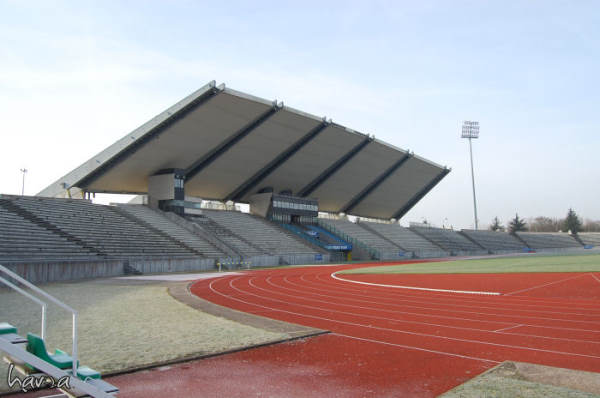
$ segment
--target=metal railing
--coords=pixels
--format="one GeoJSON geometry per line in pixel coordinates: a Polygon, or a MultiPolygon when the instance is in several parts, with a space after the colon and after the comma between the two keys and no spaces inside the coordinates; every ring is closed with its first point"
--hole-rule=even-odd
{"type": "MultiPolygon", "coordinates": [[[[0,273],[7,275],[46,299],[66,310],[72,313],[72,337],[73,341],[72,348],[72,374],[77,378],[78,356],[77,344],[78,338],[77,324],[78,316],[77,311],[34,285],[2,265],[0,265],[0,273]]],[[[44,339],[46,331],[46,303],[15,285],[4,278],[0,277],[0,282],[2,282],[19,293],[36,302],[42,306],[42,339],[44,339]]]]}

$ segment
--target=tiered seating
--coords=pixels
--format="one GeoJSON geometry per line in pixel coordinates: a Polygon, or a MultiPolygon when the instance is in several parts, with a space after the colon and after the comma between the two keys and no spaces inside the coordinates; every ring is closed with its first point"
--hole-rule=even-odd
{"type": "Polygon", "coordinates": [[[493,251],[500,250],[508,250],[519,251],[527,247],[525,244],[511,234],[504,232],[485,230],[462,230],[462,233],[466,235],[473,240],[485,248],[493,251]]]}
{"type": "Polygon", "coordinates": [[[355,239],[380,252],[398,252],[402,249],[361,226],[360,223],[353,223],[347,220],[322,219],[321,222],[329,225],[347,235],[351,238],[355,239]]]}
{"type": "Polygon", "coordinates": [[[428,227],[410,227],[410,229],[433,242],[444,249],[453,252],[480,252],[484,251],[482,248],[471,241],[454,230],[428,227]]]}
{"type": "Polygon", "coordinates": [[[581,244],[575,240],[572,236],[566,233],[539,233],[517,232],[517,235],[526,242],[528,246],[534,249],[559,248],[581,247],[581,244]]]}
{"type": "Polygon", "coordinates": [[[25,219],[0,205],[0,262],[41,261],[66,260],[90,260],[99,258],[97,254],[68,239],[25,219]]]}
{"type": "Polygon", "coordinates": [[[152,209],[144,205],[119,205],[120,209],[148,224],[155,228],[160,230],[177,240],[196,250],[206,257],[213,258],[223,257],[227,255],[207,241],[178,225],[166,217],[161,211],[152,209]]]}
{"type": "Polygon", "coordinates": [[[188,221],[191,221],[208,233],[214,236],[235,252],[240,256],[261,256],[259,255],[269,254],[261,248],[255,246],[230,230],[212,220],[211,218],[203,216],[187,216],[188,221]]]}
{"type": "Polygon", "coordinates": [[[361,224],[366,225],[385,237],[407,250],[419,253],[427,251],[438,252],[442,250],[442,249],[409,229],[403,227],[398,224],[372,223],[367,223],[363,222],[361,224]]]}
{"type": "Polygon", "coordinates": [[[203,210],[204,215],[254,245],[271,254],[292,254],[315,253],[317,250],[306,245],[286,231],[264,219],[245,213],[230,211],[203,210]]]}
{"type": "Polygon", "coordinates": [[[578,235],[582,242],[586,245],[596,246],[600,246],[600,233],[579,233],[578,235]]]}
{"type": "Polygon", "coordinates": [[[153,257],[192,257],[196,254],[168,236],[152,230],[124,216],[111,206],[97,205],[84,200],[78,200],[32,197],[11,197],[9,200],[15,205],[36,217],[55,226],[112,258],[153,257]]]}

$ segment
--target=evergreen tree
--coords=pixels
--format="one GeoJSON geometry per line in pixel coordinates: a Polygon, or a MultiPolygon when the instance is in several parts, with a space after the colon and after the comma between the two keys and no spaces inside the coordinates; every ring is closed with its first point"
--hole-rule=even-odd
{"type": "Polygon", "coordinates": [[[490,225],[490,230],[495,231],[504,231],[505,229],[503,225],[501,225],[500,220],[499,221],[498,217],[495,217],[491,226],[490,225]]]}
{"type": "Polygon", "coordinates": [[[565,231],[571,231],[572,234],[576,234],[580,231],[582,227],[582,223],[580,219],[572,208],[570,208],[567,214],[567,216],[564,222],[564,227],[565,231]]]}
{"type": "Polygon", "coordinates": [[[524,219],[520,219],[517,212],[515,216],[515,218],[510,221],[509,226],[510,233],[514,233],[520,231],[526,231],[527,229],[524,219]]]}

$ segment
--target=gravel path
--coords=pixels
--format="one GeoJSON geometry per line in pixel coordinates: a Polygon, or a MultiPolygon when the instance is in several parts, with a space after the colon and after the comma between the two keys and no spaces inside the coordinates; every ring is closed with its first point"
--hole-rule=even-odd
{"type": "MultiPolygon", "coordinates": [[[[281,339],[289,337],[286,333],[275,333],[244,325],[193,309],[171,297],[165,285],[147,284],[109,284],[107,280],[45,285],[43,289],[79,311],[79,344],[80,362],[103,373],[119,371],[195,355],[208,354],[281,339]]],[[[36,304],[15,293],[3,289],[0,293],[0,321],[6,321],[16,326],[23,337],[28,332],[40,333],[41,308],[36,304]]],[[[56,347],[71,353],[71,314],[52,304],[48,309],[47,348],[52,352],[56,347]]],[[[8,365],[0,362],[0,391],[8,391],[6,379],[8,365]]]]}

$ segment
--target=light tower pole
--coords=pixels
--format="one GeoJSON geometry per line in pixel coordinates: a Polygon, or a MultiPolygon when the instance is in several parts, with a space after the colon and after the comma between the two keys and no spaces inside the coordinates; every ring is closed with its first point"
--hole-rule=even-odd
{"type": "Polygon", "coordinates": [[[25,195],[24,194],[25,176],[28,170],[25,168],[20,169],[23,175],[22,176],[22,191],[21,196],[25,195]]]}
{"type": "Polygon", "coordinates": [[[478,219],[477,214],[476,195],[475,188],[474,171],[473,162],[472,143],[472,139],[476,139],[479,138],[479,122],[473,121],[464,121],[462,128],[462,133],[461,138],[468,138],[469,142],[470,158],[471,171],[472,179],[473,203],[474,209],[474,213],[475,229],[478,230],[478,219]]]}

